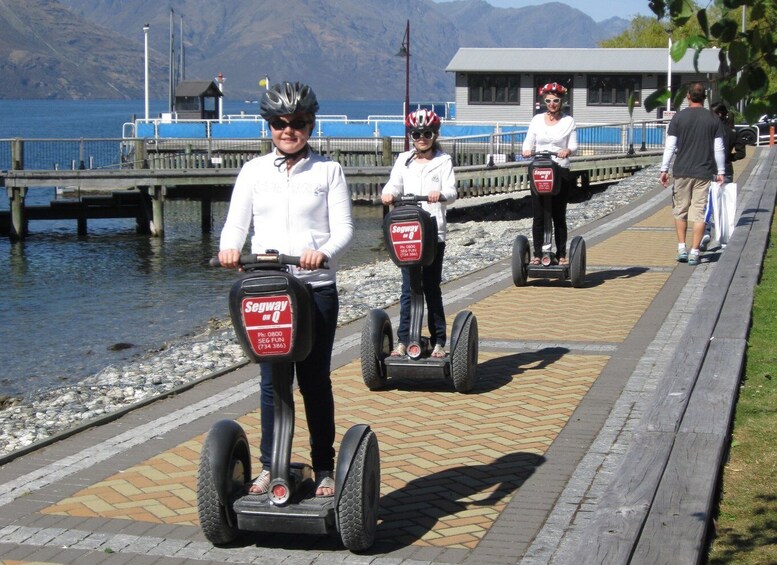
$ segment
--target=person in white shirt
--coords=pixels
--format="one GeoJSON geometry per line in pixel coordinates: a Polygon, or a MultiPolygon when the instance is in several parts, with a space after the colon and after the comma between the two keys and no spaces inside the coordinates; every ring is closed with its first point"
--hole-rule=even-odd
{"type": "MultiPolygon", "coordinates": [[[[446,232],[446,206],[456,199],[457,194],[451,156],[441,150],[438,140],[441,122],[439,117],[434,111],[422,108],[408,114],[405,121],[407,135],[411,138],[413,148],[409,151],[400,153],[392,169],[389,180],[383,188],[381,198],[384,205],[392,204],[396,198],[404,194],[427,196],[428,200],[421,205],[437,221],[438,239],[437,254],[433,263],[422,268],[422,284],[427,307],[427,316],[433,357],[444,358],[447,333],[441,288],[442,270],[446,232]]],[[[409,337],[411,292],[409,268],[404,267],[402,271],[403,281],[400,303],[400,320],[397,335],[398,343],[391,355],[404,357],[409,337]]]]}
{"type": "MultiPolygon", "coordinates": [[[[220,241],[219,262],[226,267],[236,267],[252,221],[251,253],[264,253],[269,250],[300,257],[300,268],[292,268],[293,275],[311,285],[315,314],[314,348],[304,361],[296,363],[297,380],[303,397],[310,436],[311,458],[317,487],[316,496],[333,496],[335,483],[333,479],[335,426],[334,403],[330,373],[331,359],[339,307],[336,279],[338,257],[345,251],[353,236],[352,206],[350,193],[341,166],[313,152],[308,143],[319,107],[315,94],[310,86],[298,83],[282,82],[272,86],[263,94],[260,106],[261,116],[270,123],[274,152],[252,159],[243,166],[236,180],[220,241]],[[329,268],[322,269],[326,261],[329,268]]],[[[274,416],[272,381],[272,364],[263,362],[260,366],[261,382],[261,462],[263,470],[248,490],[252,493],[264,493],[269,488],[274,416]]]]}
{"type": "MultiPolygon", "coordinates": [[[[570,193],[574,186],[574,180],[569,170],[570,158],[578,148],[575,119],[561,111],[564,97],[567,93],[567,88],[555,81],[540,87],[539,94],[544,100],[547,110],[534,116],[529,126],[522,148],[522,156],[531,157],[534,152],[549,151],[557,154],[553,159],[562,167],[560,192],[552,197],[552,216],[557,260],[561,265],[569,264],[566,255],[566,243],[568,235],[566,220],[566,209],[570,193]]],[[[540,265],[543,252],[542,246],[544,240],[545,220],[541,197],[532,191],[533,224],[532,228],[533,250],[532,265],[540,265]]]]}

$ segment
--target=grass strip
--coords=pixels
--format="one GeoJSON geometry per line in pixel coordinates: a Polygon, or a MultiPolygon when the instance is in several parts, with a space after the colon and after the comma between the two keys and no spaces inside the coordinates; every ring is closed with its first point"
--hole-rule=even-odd
{"type": "Polygon", "coordinates": [[[722,493],[716,525],[716,536],[711,546],[708,563],[714,565],[735,563],[739,565],[772,564],[777,563],[777,447],[777,328],[777,251],[773,244],[777,239],[776,223],[772,222],[769,241],[760,282],[755,290],[752,325],[748,340],[745,374],[741,383],[735,416],[732,441],[729,458],[724,468],[722,493]]]}

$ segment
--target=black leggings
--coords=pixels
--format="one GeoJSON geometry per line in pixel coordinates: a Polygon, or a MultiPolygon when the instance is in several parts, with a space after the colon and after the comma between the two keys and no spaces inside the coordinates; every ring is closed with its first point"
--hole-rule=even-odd
{"type": "MultiPolygon", "coordinates": [[[[561,169],[561,185],[558,194],[551,197],[552,201],[551,208],[556,249],[556,257],[560,259],[566,257],[566,245],[568,234],[566,222],[566,208],[570,192],[572,188],[573,178],[568,169],[561,169]]],[[[532,236],[533,240],[533,251],[535,257],[541,257],[544,239],[545,221],[545,215],[542,201],[544,197],[536,194],[532,190],[531,198],[533,214],[532,236]]]]}

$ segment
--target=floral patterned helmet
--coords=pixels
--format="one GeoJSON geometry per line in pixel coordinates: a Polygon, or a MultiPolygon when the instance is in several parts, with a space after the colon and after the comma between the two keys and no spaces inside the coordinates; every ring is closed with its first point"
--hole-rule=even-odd
{"type": "Polygon", "coordinates": [[[538,92],[539,96],[543,96],[549,93],[553,93],[562,98],[567,92],[567,88],[560,84],[556,82],[552,82],[546,84],[539,88],[538,92]]]}

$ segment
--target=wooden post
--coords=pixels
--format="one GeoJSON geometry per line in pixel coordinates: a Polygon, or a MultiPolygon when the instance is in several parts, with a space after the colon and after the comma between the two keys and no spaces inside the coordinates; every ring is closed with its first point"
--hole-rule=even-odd
{"type": "Polygon", "coordinates": [[[160,186],[154,186],[152,189],[151,200],[152,198],[152,218],[150,226],[150,230],[152,235],[160,238],[164,236],[164,188],[160,186]]]}
{"type": "Polygon", "coordinates": [[[379,166],[393,166],[392,138],[388,137],[383,137],[383,141],[382,162],[379,166]]]}
{"type": "Polygon", "coordinates": [[[8,194],[11,214],[11,221],[9,237],[11,241],[21,241],[27,233],[25,216],[24,211],[24,204],[27,191],[27,187],[9,187],[7,190],[8,194]]]}
{"type": "Polygon", "coordinates": [[[78,213],[77,222],[77,234],[80,236],[85,236],[87,233],[87,227],[86,208],[82,201],[82,203],[78,213]]]}
{"type": "Polygon", "coordinates": [[[210,196],[204,196],[201,201],[201,225],[202,233],[207,234],[211,233],[212,225],[212,200],[210,196]]]}
{"type": "Polygon", "coordinates": [[[146,145],[144,139],[136,139],[134,143],[135,152],[135,156],[132,168],[139,169],[145,169],[149,168],[149,162],[148,164],[146,145]]]}
{"type": "MultiPolygon", "coordinates": [[[[11,241],[19,241],[23,239],[27,232],[24,210],[24,205],[27,191],[27,187],[13,187],[8,189],[8,195],[11,214],[11,219],[10,232],[9,236],[11,241]]],[[[13,170],[23,170],[24,166],[24,144],[22,139],[14,138],[11,144],[11,165],[13,170]]]]}

